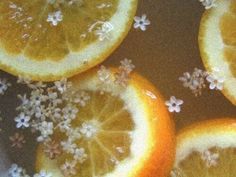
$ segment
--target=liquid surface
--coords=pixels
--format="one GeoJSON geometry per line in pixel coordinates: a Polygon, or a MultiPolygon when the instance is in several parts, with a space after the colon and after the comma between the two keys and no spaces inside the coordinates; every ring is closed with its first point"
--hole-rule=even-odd
{"type": "MultiPolygon", "coordinates": [[[[195,67],[204,69],[200,56],[198,46],[198,32],[201,16],[204,10],[203,6],[198,1],[180,0],[155,0],[140,0],[139,4],[139,8],[136,15],[140,16],[145,13],[151,22],[146,31],[144,32],[140,30],[132,29],[127,37],[120,46],[108,59],[104,65],[119,66],[119,61],[126,57],[132,60],[136,67],[136,71],[142,74],[158,87],[167,101],[171,95],[184,101],[180,113],[173,113],[173,117],[176,124],[177,130],[190,124],[202,120],[223,117],[236,117],[236,108],[225,98],[221,92],[209,90],[208,88],[203,89],[201,96],[195,97],[190,90],[184,87],[179,79],[185,72],[193,72],[195,67]]],[[[12,111],[20,103],[15,96],[19,93],[23,93],[28,90],[24,87],[15,84],[6,92],[5,96],[1,96],[0,106],[2,114],[5,118],[1,124],[7,127],[7,132],[3,132],[0,136],[1,140],[5,143],[9,155],[9,159],[20,164],[24,164],[28,171],[32,171],[33,167],[35,146],[27,143],[25,148],[16,152],[9,148],[10,145],[9,138],[16,130],[13,122],[16,112],[12,111]]],[[[15,78],[5,73],[1,72],[1,77],[5,77],[13,83],[17,82],[15,78]]],[[[33,141],[34,137],[29,136],[26,141],[33,141]]]]}

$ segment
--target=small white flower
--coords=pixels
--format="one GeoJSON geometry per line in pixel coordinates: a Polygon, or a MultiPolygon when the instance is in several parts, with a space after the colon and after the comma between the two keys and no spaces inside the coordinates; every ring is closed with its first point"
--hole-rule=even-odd
{"type": "Polygon", "coordinates": [[[49,137],[49,136],[53,134],[53,131],[54,127],[52,122],[43,121],[39,126],[39,128],[38,128],[41,134],[37,139],[39,143],[40,142],[47,140],[49,137]]]}
{"type": "Polygon", "coordinates": [[[80,104],[80,106],[84,107],[85,106],[87,102],[90,98],[89,94],[84,91],[80,91],[82,92],[78,92],[75,96],[74,101],[73,99],[74,103],[76,103],[80,104]]]}
{"type": "Polygon", "coordinates": [[[216,7],[216,3],[215,2],[217,1],[213,0],[199,0],[205,8],[205,9],[209,9],[213,7],[216,7]]]}
{"type": "Polygon", "coordinates": [[[77,117],[77,113],[80,111],[78,109],[75,105],[71,104],[67,104],[66,107],[63,108],[62,111],[65,119],[71,119],[72,120],[76,118],[77,117]]]}
{"type": "Polygon", "coordinates": [[[216,166],[218,163],[219,158],[219,154],[217,153],[213,153],[208,150],[207,150],[203,152],[201,156],[202,160],[206,163],[206,165],[208,168],[214,166],[216,166]]]}
{"type": "Polygon", "coordinates": [[[72,83],[71,85],[71,82],[68,82],[67,79],[63,79],[59,81],[55,81],[54,83],[56,88],[60,93],[64,93],[67,89],[71,87],[72,83]]]}
{"type": "Polygon", "coordinates": [[[29,125],[30,117],[24,114],[25,113],[20,113],[20,115],[19,115],[15,118],[15,122],[17,122],[16,127],[19,128],[25,128],[29,127],[29,125]]]}
{"type": "Polygon", "coordinates": [[[62,11],[55,11],[57,12],[49,13],[47,20],[47,22],[51,23],[53,26],[57,26],[59,22],[61,22],[63,20],[63,16],[61,12],[62,11]]]}
{"type": "Polygon", "coordinates": [[[23,169],[16,164],[12,164],[9,170],[8,169],[8,173],[9,177],[21,177],[23,170],[23,169]]]}
{"type": "Polygon", "coordinates": [[[39,173],[34,175],[33,177],[52,177],[52,174],[51,173],[47,173],[45,170],[41,170],[39,173]]]}
{"type": "Polygon", "coordinates": [[[170,98],[171,99],[165,102],[165,103],[168,107],[169,112],[177,112],[177,113],[181,111],[181,109],[180,105],[184,104],[183,103],[183,100],[178,99],[177,100],[175,96],[171,96],[170,98]]]}
{"type": "Polygon", "coordinates": [[[207,76],[206,80],[210,83],[209,87],[212,91],[214,89],[218,90],[222,90],[223,89],[224,79],[223,77],[218,76],[215,74],[211,74],[207,76]]]}
{"type": "Polygon", "coordinates": [[[151,23],[147,18],[146,14],[144,14],[140,17],[136,16],[134,18],[135,23],[134,24],[134,28],[139,28],[143,31],[147,30],[146,29],[146,26],[151,24],[151,23]]]}
{"type": "Polygon", "coordinates": [[[42,94],[42,90],[36,89],[38,90],[33,90],[31,93],[30,100],[31,104],[37,106],[41,105],[41,103],[46,101],[47,97],[46,96],[42,94]]]}
{"type": "Polygon", "coordinates": [[[113,25],[109,22],[103,22],[102,27],[101,25],[100,29],[96,30],[95,33],[99,38],[100,41],[104,41],[105,39],[108,40],[111,38],[111,30],[112,32],[114,28],[113,25]]]}
{"type": "Polygon", "coordinates": [[[81,138],[80,129],[78,128],[72,129],[74,128],[69,128],[68,130],[67,128],[66,134],[68,138],[69,136],[70,141],[80,140],[79,139],[81,138]]]}
{"type": "Polygon", "coordinates": [[[120,65],[119,69],[124,71],[128,73],[128,74],[133,71],[135,67],[132,63],[132,60],[130,60],[126,58],[125,59],[120,61],[121,65],[120,65]]]}
{"type": "Polygon", "coordinates": [[[7,90],[10,85],[11,87],[11,83],[7,82],[7,80],[5,79],[1,79],[0,77],[0,95],[4,95],[5,91],[7,90]]]}
{"type": "Polygon", "coordinates": [[[71,127],[71,120],[70,119],[66,119],[68,120],[60,121],[60,124],[59,122],[58,126],[61,132],[65,132],[69,130],[71,127]]]}
{"type": "Polygon", "coordinates": [[[74,154],[74,159],[78,161],[80,161],[78,162],[82,164],[87,158],[89,156],[85,153],[85,149],[83,148],[76,148],[74,154]]]}
{"type": "Polygon", "coordinates": [[[82,128],[80,130],[81,134],[83,134],[86,138],[90,138],[96,134],[97,130],[97,128],[93,123],[89,122],[86,122],[82,124],[82,128]]]}
{"type": "Polygon", "coordinates": [[[63,150],[68,153],[74,154],[75,150],[77,145],[74,143],[69,139],[66,141],[62,141],[61,144],[63,150]]]}
{"type": "Polygon", "coordinates": [[[66,161],[60,168],[63,174],[63,175],[67,177],[68,176],[72,176],[76,174],[76,161],[67,161],[66,159],[66,161]]]}
{"type": "Polygon", "coordinates": [[[109,83],[111,80],[111,75],[110,70],[106,68],[106,67],[102,65],[99,69],[97,73],[98,75],[99,80],[105,83],[109,83]]]}

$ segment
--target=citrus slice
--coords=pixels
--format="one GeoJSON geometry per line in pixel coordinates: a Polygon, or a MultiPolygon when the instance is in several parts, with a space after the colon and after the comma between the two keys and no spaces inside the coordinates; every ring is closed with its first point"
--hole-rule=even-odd
{"type": "Polygon", "coordinates": [[[226,176],[231,177],[235,176],[236,170],[235,166],[236,164],[236,143],[235,139],[236,135],[236,119],[223,118],[223,119],[210,120],[197,123],[183,129],[177,136],[177,141],[176,158],[173,171],[171,173],[171,177],[215,177],[226,176]]]}
{"type": "MultiPolygon", "coordinates": [[[[109,72],[109,77],[107,73],[105,74],[100,73],[100,76],[105,76],[104,78],[110,78],[108,82],[101,84],[101,80],[97,75],[97,70],[94,69],[71,79],[73,85],[72,90],[81,90],[85,91],[91,96],[85,107],[80,107],[77,117],[72,123],[73,129],[79,128],[81,138],[76,143],[76,147],[79,148],[81,160],[75,167],[77,169],[72,176],[77,177],[116,177],[120,176],[125,177],[146,177],[151,176],[166,177],[169,173],[172,166],[175,150],[175,140],[173,124],[165,107],[164,102],[159,92],[154,88],[152,84],[142,77],[135,73],[131,74],[128,85],[125,87],[113,82],[116,75],[114,70],[109,72]]],[[[61,170],[67,166],[67,162],[73,159],[72,155],[63,154],[53,161],[45,154],[43,146],[39,146],[37,152],[36,171],[45,170],[49,172],[54,176],[60,177],[67,174],[61,170]]],[[[61,133],[56,133],[54,140],[61,143],[64,137],[61,133]]]]}
{"type": "Polygon", "coordinates": [[[0,2],[0,68],[5,71],[18,76],[26,76],[34,80],[52,81],[71,76],[86,70],[96,65],[101,62],[110,55],[126,36],[131,26],[132,22],[137,6],[137,0],[80,0],[13,0],[5,0],[0,2]]]}
{"type": "Polygon", "coordinates": [[[209,72],[214,72],[215,69],[218,70],[218,77],[224,78],[223,94],[236,106],[236,47],[236,42],[235,44],[236,38],[235,34],[236,32],[236,2],[233,0],[217,0],[216,3],[216,7],[214,7],[204,13],[201,20],[199,36],[199,41],[200,51],[203,62],[205,66],[209,72]]]}

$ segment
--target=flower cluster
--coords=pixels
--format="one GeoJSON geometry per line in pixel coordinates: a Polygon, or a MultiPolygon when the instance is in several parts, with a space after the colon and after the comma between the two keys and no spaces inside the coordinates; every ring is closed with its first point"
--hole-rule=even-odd
{"type": "Polygon", "coordinates": [[[213,7],[216,7],[216,0],[199,0],[205,8],[205,9],[209,9],[213,7]]]}
{"type": "MultiPolygon", "coordinates": [[[[21,167],[20,167],[16,164],[12,164],[8,171],[8,176],[11,177],[30,177],[26,172],[26,170],[21,167]]],[[[52,177],[52,174],[48,173],[44,170],[41,170],[40,172],[33,175],[33,177],[52,177]]]]}
{"type": "Polygon", "coordinates": [[[202,89],[206,87],[205,77],[206,78],[208,74],[208,73],[200,69],[196,68],[195,67],[193,73],[185,72],[182,77],[179,78],[180,81],[183,82],[183,86],[190,89],[195,96],[198,96],[202,94],[202,89]]]}
{"type": "Polygon", "coordinates": [[[63,20],[63,16],[61,11],[59,10],[55,12],[53,12],[48,14],[47,22],[51,23],[53,26],[57,26],[59,22],[61,22],[63,20]]]}
{"type": "Polygon", "coordinates": [[[209,88],[212,90],[222,90],[225,79],[221,76],[220,75],[220,70],[215,68],[214,70],[213,68],[213,72],[209,73],[200,69],[196,68],[195,67],[193,73],[185,72],[179,79],[182,83],[183,81],[183,86],[190,89],[195,96],[198,96],[202,94],[202,88],[203,90],[206,86],[206,83],[209,83],[209,88]]]}

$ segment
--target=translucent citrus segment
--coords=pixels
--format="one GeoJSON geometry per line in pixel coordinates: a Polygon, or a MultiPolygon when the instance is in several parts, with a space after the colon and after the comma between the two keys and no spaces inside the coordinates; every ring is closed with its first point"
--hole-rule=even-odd
{"type": "Polygon", "coordinates": [[[35,80],[41,80],[50,81],[70,76],[88,69],[104,60],[122,41],[130,29],[137,6],[137,0],[132,0],[128,1],[124,0],[36,0],[6,0],[0,2],[0,68],[15,75],[25,75],[31,77],[35,80]]]}
{"type": "Polygon", "coordinates": [[[179,177],[195,177],[199,176],[204,177],[214,177],[225,176],[234,177],[236,170],[235,166],[236,164],[236,144],[234,140],[236,135],[236,119],[226,119],[222,119],[210,120],[198,123],[183,129],[177,136],[177,146],[176,159],[173,171],[172,170],[171,176],[175,175],[179,177]]]}
{"type": "MultiPolygon", "coordinates": [[[[129,86],[125,87],[113,83],[106,87],[101,86],[100,82],[97,76],[97,68],[84,74],[71,79],[73,86],[72,90],[81,90],[85,91],[90,95],[90,99],[84,107],[78,107],[79,111],[76,118],[71,122],[71,129],[79,128],[81,137],[75,141],[77,147],[81,151],[79,164],[76,165],[76,172],[72,177],[115,177],[119,176],[128,177],[144,177],[149,176],[154,173],[160,177],[165,177],[170,171],[174,156],[174,148],[175,144],[173,123],[170,118],[160,94],[155,89],[150,83],[140,76],[136,74],[132,74],[130,79],[129,86]]],[[[41,144],[37,151],[37,156],[36,167],[37,171],[43,169],[58,177],[67,175],[61,171],[61,166],[67,161],[73,160],[74,156],[65,152],[55,160],[50,160],[44,152],[44,148],[41,144]]],[[[60,142],[65,141],[65,137],[62,132],[58,132],[53,136],[55,141],[60,142]]],[[[114,78],[116,70],[111,72],[114,78]]]]}
{"type": "Polygon", "coordinates": [[[204,13],[201,20],[198,39],[199,43],[200,51],[203,62],[208,72],[212,73],[217,70],[217,77],[224,78],[223,88],[222,92],[232,103],[236,105],[236,90],[234,89],[236,86],[236,36],[235,38],[236,30],[236,2],[232,0],[220,0],[216,2],[216,6],[205,12],[204,13]]]}

